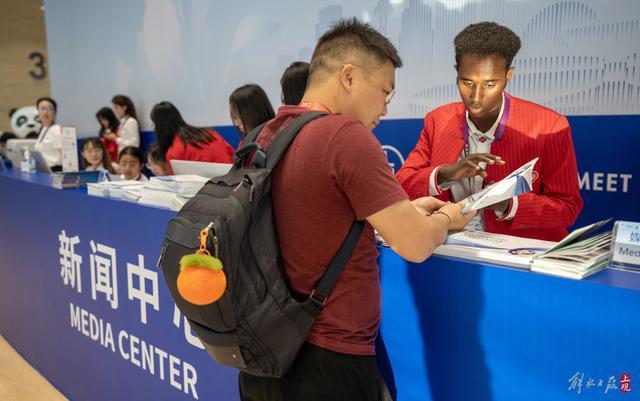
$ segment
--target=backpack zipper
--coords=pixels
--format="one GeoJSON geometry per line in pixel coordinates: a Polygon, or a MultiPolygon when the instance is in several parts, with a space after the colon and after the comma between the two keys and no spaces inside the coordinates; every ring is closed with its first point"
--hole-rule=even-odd
{"type": "MultiPolygon", "coordinates": [[[[234,188],[233,192],[236,192],[243,184],[251,182],[245,178],[234,188]]],[[[254,187],[252,183],[250,183],[249,202],[252,202],[253,200],[254,187]]]]}
{"type": "Polygon", "coordinates": [[[167,249],[167,245],[163,245],[161,249],[161,251],[159,257],[155,266],[159,268],[165,255],[167,249]]]}

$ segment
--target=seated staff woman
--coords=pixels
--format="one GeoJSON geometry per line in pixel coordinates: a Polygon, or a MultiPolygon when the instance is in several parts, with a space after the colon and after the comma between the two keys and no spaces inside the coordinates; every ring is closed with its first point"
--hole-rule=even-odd
{"type": "Polygon", "coordinates": [[[177,108],[171,103],[164,100],[153,107],[150,117],[155,127],[160,157],[164,158],[169,164],[172,159],[223,163],[232,163],[234,150],[216,131],[210,128],[195,127],[186,123],[177,108]]]}
{"type": "Polygon", "coordinates": [[[142,152],[138,147],[128,146],[121,151],[119,155],[119,165],[121,170],[121,174],[120,178],[123,180],[148,181],[148,177],[141,173],[144,165],[142,152]]]}
{"type": "Polygon", "coordinates": [[[81,153],[84,169],[91,171],[99,171],[97,170],[107,171],[112,174],[116,172],[109,153],[101,139],[97,137],[85,139],[82,146],[81,153]]]}
{"type": "Polygon", "coordinates": [[[166,160],[160,155],[159,146],[157,143],[152,143],[149,148],[146,155],[147,163],[147,168],[152,172],[154,176],[166,176],[172,173],[166,160]]]}

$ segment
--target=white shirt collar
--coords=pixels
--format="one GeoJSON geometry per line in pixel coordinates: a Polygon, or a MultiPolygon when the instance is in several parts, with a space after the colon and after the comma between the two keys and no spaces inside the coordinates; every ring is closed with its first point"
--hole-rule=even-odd
{"type": "Polygon", "coordinates": [[[504,91],[502,94],[502,101],[501,108],[496,120],[490,129],[486,132],[481,132],[470,119],[468,111],[465,113],[466,117],[467,124],[469,128],[470,135],[480,136],[478,137],[485,136],[490,139],[494,139],[496,131],[502,117],[504,111],[505,101],[504,91]]]}

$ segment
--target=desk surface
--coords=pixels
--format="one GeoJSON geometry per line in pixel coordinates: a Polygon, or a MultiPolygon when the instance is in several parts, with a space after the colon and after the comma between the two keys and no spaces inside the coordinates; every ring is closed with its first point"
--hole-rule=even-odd
{"type": "MultiPolygon", "coordinates": [[[[0,196],[4,210],[0,233],[0,331],[26,359],[69,398],[86,400],[173,399],[204,399],[237,400],[236,371],[216,365],[199,346],[173,304],[155,262],[167,222],[175,212],[131,203],[88,196],[80,190],[55,190],[46,175],[10,172],[0,172],[0,196]]],[[[608,270],[580,282],[514,269],[434,256],[422,264],[410,264],[388,249],[381,249],[380,263],[383,292],[383,334],[393,367],[400,401],[427,400],[503,400],[507,401],[632,399],[620,391],[604,393],[607,381],[626,372],[636,379],[640,371],[640,350],[634,346],[640,336],[640,284],[635,273],[608,270]],[[580,394],[569,386],[574,374],[585,374],[580,394]],[[586,388],[589,377],[596,379],[596,387],[586,388]],[[604,379],[605,387],[597,388],[597,379],[604,379]]]]}

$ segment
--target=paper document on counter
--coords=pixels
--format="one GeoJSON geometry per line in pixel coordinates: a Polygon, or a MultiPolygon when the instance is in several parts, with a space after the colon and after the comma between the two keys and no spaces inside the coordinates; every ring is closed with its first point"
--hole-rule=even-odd
{"type": "Polygon", "coordinates": [[[433,254],[456,257],[477,261],[503,265],[525,269],[529,269],[533,257],[542,253],[556,245],[555,242],[546,241],[478,231],[460,231],[449,235],[444,244],[435,250],[433,254]]]}
{"type": "Polygon", "coordinates": [[[511,173],[506,177],[500,181],[492,185],[485,188],[481,191],[470,196],[461,201],[465,206],[462,213],[467,213],[475,210],[479,210],[511,198],[532,191],[533,168],[539,158],[535,158],[511,173]]]}

